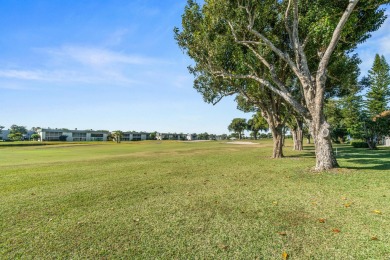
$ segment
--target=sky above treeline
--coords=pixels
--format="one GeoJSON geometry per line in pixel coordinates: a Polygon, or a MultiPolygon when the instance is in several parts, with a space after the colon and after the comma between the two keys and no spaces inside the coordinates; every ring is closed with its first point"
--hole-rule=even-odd
{"type": "MultiPolygon", "coordinates": [[[[188,72],[187,67],[192,61],[181,52],[173,37],[173,27],[179,27],[186,0],[113,0],[107,1],[85,0],[81,1],[45,0],[0,0],[0,97],[1,111],[0,124],[8,128],[13,124],[36,127],[92,129],[149,131],[187,133],[191,132],[228,133],[227,127],[233,118],[238,117],[250,118],[252,114],[246,114],[237,110],[233,98],[226,98],[215,106],[204,103],[202,96],[193,89],[193,77],[188,72]]],[[[362,60],[361,75],[366,75],[371,66],[376,53],[383,54],[390,63],[390,21],[386,20],[385,24],[366,42],[359,46],[358,52],[362,60]]]]}

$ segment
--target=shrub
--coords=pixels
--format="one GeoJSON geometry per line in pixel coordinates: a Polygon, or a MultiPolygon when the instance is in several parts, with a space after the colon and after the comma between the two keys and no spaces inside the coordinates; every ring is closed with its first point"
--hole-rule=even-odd
{"type": "Polygon", "coordinates": [[[351,145],[355,148],[369,148],[368,144],[366,142],[360,141],[351,141],[351,145]]]}

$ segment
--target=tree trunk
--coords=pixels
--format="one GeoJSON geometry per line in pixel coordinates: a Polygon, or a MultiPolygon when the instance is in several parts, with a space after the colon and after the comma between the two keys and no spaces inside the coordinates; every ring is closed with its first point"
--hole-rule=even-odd
{"type": "Polygon", "coordinates": [[[302,151],[303,149],[303,133],[302,129],[296,128],[298,129],[292,130],[291,131],[293,139],[293,150],[298,151],[302,151]]]}
{"type": "Polygon", "coordinates": [[[283,152],[283,128],[280,126],[277,127],[269,125],[272,133],[273,139],[273,151],[272,158],[280,158],[284,157],[283,152]]]}
{"type": "Polygon", "coordinates": [[[314,124],[313,122],[312,127],[312,134],[314,141],[315,147],[316,163],[315,170],[320,171],[326,170],[338,167],[337,161],[333,151],[332,144],[330,136],[330,128],[329,124],[325,121],[321,119],[322,123],[314,124]]]}
{"type": "Polygon", "coordinates": [[[366,138],[366,142],[368,145],[370,150],[374,150],[378,147],[376,147],[376,142],[372,139],[374,138],[366,138]]]}

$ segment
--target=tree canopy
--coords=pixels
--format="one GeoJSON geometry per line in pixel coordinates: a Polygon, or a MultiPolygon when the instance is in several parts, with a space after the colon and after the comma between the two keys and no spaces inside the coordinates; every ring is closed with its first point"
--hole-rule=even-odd
{"type": "Polygon", "coordinates": [[[247,130],[247,123],[245,118],[234,118],[230,124],[229,123],[228,130],[231,131],[232,131],[238,134],[239,139],[242,139],[243,132],[246,128],[247,130]]]}
{"type": "Polygon", "coordinates": [[[375,116],[385,111],[389,108],[388,103],[390,100],[390,66],[386,61],[383,55],[376,54],[372,68],[369,71],[368,77],[365,79],[368,89],[365,102],[367,110],[370,116],[375,116]]]}
{"type": "Polygon", "coordinates": [[[385,19],[384,12],[380,5],[390,1],[371,1],[307,0],[264,1],[246,0],[206,0],[203,6],[189,0],[183,14],[182,31],[175,29],[175,37],[180,47],[195,61],[195,65],[189,69],[195,76],[194,86],[208,102],[215,103],[225,96],[239,93],[255,101],[267,99],[263,91],[255,91],[257,96],[246,95],[249,88],[265,89],[282,98],[284,104],[288,105],[304,118],[314,139],[316,147],[316,169],[321,170],[336,167],[337,162],[333,154],[329,132],[329,125],[325,119],[323,111],[324,101],[327,93],[335,95],[340,93],[351,84],[348,79],[349,73],[338,73],[343,69],[351,69],[344,64],[356,64],[356,57],[348,55],[357,45],[367,39],[372,31],[377,30],[385,19]],[[339,77],[333,77],[331,72],[337,72],[339,77]]]}

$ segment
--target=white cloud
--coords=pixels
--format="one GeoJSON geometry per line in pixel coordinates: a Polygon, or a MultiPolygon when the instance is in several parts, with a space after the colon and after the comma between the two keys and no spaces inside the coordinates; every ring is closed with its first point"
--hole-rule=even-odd
{"type": "MultiPolygon", "coordinates": [[[[109,46],[116,46],[120,45],[123,41],[124,37],[128,35],[132,31],[128,28],[124,29],[118,29],[115,31],[110,35],[109,35],[104,43],[104,45],[109,46]]],[[[134,30],[133,28],[132,30],[134,30]]]]}
{"type": "MultiPolygon", "coordinates": [[[[375,54],[384,55],[387,61],[390,62],[390,37],[389,33],[390,29],[390,20],[387,19],[378,31],[372,33],[372,37],[370,38],[364,43],[359,46],[357,52],[362,62],[359,66],[361,70],[361,76],[365,76],[372,67],[375,56],[375,54]]],[[[390,16],[390,12],[387,10],[386,15],[390,16]]]]}
{"type": "Polygon", "coordinates": [[[71,62],[69,61],[77,62],[84,65],[95,67],[110,66],[118,64],[146,65],[148,65],[162,61],[138,55],[130,55],[112,51],[110,50],[93,47],[69,46],[64,46],[59,48],[50,48],[38,49],[45,53],[50,55],[51,58],[57,60],[57,61],[61,60],[64,62],[71,62]]]}
{"type": "Polygon", "coordinates": [[[43,80],[44,78],[42,72],[38,71],[19,70],[15,70],[14,69],[10,70],[0,70],[0,77],[3,78],[9,78],[25,80],[43,80]]]}
{"type": "MultiPolygon", "coordinates": [[[[0,78],[12,79],[16,80],[29,81],[33,81],[46,82],[68,84],[73,83],[96,84],[108,83],[111,85],[119,85],[126,84],[130,85],[138,82],[127,77],[119,73],[108,71],[102,74],[94,72],[82,72],[62,70],[17,70],[13,69],[11,70],[0,70],[0,78]]],[[[14,87],[9,89],[15,89],[14,87]]]]}
{"type": "Polygon", "coordinates": [[[22,64],[14,64],[11,68],[6,66],[0,67],[0,79],[15,80],[20,80],[24,82],[33,81],[40,82],[66,84],[74,83],[95,84],[103,84],[127,86],[131,86],[135,84],[142,85],[144,82],[152,80],[153,77],[143,78],[144,72],[142,69],[144,66],[153,71],[162,66],[167,66],[168,62],[139,55],[131,55],[102,48],[92,47],[70,46],[64,46],[56,48],[45,48],[35,49],[38,55],[35,59],[38,64],[33,68],[27,67],[22,64]]]}

